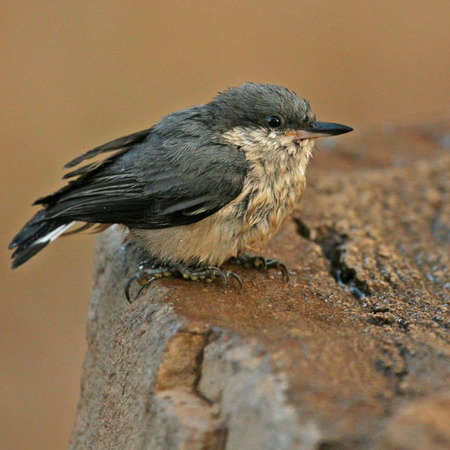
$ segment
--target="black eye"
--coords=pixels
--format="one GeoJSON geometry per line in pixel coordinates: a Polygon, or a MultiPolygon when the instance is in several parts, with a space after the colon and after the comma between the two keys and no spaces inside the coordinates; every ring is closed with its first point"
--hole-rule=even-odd
{"type": "Polygon", "coordinates": [[[277,115],[271,115],[267,117],[267,123],[269,127],[274,128],[278,128],[282,123],[282,122],[281,118],[277,115]]]}

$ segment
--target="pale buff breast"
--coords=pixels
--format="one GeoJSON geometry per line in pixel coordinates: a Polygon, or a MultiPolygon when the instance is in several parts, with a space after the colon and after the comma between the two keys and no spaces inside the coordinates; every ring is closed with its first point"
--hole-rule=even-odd
{"type": "Polygon", "coordinates": [[[314,147],[314,141],[308,140],[302,141],[301,145],[296,144],[289,138],[285,138],[277,149],[267,149],[267,147],[258,146],[249,148],[246,153],[247,157],[251,162],[252,169],[247,177],[243,191],[243,195],[248,191],[252,192],[246,215],[239,238],[239,251],[248,250],[260,251],[267,242],[279,229],[285,218],[293,212],[295,205],[302,197],[306,184],[305,171],[314,147]]]}

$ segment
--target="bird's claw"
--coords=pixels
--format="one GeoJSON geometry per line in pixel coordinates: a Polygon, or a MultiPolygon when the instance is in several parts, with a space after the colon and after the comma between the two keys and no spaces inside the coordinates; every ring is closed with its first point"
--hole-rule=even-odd
{"type": "Polygon", "coordinates": [[[192,281],[198,281],[206,283],[212,283],[215,279],[220,278],[224,285],[227,285],[230,277],[236,279],[242,289],[243,283],[240,277],[233,272],[224,270],[216,267],[187,267],[176,264],[159,264],[154,260],[150,260],[142,262],[138,266],[138,272],[129,279],[125,288],[125,295],[129,303],[132,304],[131,295],[131,287],[135,281],[141,286],[136,295],[134,300],[140,296],[144,290],[150,286],[155,280],[168,277],[174,277],[192,281]]]}
{"type": "Polygon", "coordinates": [[[232,258],[232,262],[247,268],[254,268],[262,271],[266,271],[270,269],[279,269],[288,283],[289,279],[289,272],[286,265],[274,259],[267,259],[261,256],[256,256],[244,253],[239,255],[235,258],[232,258]]]}

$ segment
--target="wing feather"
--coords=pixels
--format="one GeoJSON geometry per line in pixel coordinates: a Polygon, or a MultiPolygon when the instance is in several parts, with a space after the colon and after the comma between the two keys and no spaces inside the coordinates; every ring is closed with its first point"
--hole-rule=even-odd
{"type": "Polygon", "coordinates": [[[141,143],[148,137],[151,132],[152,128],[144,130],[138,132],[127,135],[109,142],[90,150],[68,162],[64,167],[69,168],[73,167],[79,164],[86,159],[90,159],[97,156],[102,153],[109,152],[122,149],[128,149],[137,144],[141,143]]]}
{"type": "Polygon", "coordinates": [[[176,130],[182,136],[174,136],[173,127],[168,130],[155,128],[121,138],[94,149],[71,161],[66,167],[71,167],[100,153],[119,150],[116,154],[98,163],[89,164],[66,175],[66,177],[77,177],[55,193],[40,199],[36,203],[46,205],[46,219],[61,221],[78,221],[90,223],[121,223],[131,227],[146,229],[183,225],[196,222],[214,213],[235,198],[241,191],[247,168],[244,151],[230,147],[228,143],[218,142],[203,136],[184,130],[176,130]]]}

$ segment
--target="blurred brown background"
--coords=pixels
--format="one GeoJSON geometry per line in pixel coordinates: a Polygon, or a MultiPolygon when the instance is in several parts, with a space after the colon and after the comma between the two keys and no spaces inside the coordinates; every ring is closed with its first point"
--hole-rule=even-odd
{"type": "Polygon", "coordinates": [[[1,219],[1,258],[2,300],[0,304],[0,448],[52,449],[66,447],[75,415],[85,344],[85,319],[90,288],[95,237],[86,234],[58,241],[16,272],[9,271],[8,242],[33,212],[29,205],[35,199],[58,188],[62,165],[77,154],[113,138],[148,127],[166,113],[206,101],[218,91],[246,81],[271,82],[285,85],[310,100],[319,119],[342,122],[358,129],[384,123],[423,123],[448,116],[450,87],[449,1],[360,1],[289,1],[155,2],[57,1],[43,0],[39,2],[0,1],[1,69],[0,95],[2,106],[0,111],[2,212],[1,219]]]}

